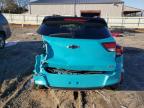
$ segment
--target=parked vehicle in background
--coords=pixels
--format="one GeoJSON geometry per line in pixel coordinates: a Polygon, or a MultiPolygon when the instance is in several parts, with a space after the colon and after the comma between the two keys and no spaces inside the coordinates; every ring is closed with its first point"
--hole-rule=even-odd
{"type": "Polygon", "coordinates": [[[99,88],[107,86],[116,87],[115,85],[119,84],[122,80],[123,74],[123,51],[121,46],[117,45],[115,40],[112,36],[108,29],[107,25],[104,19],[100,18],[94,18],[72,17],[46,17],[43,22],[38,31],[38,32],[42,37],[44,44],[44,50],[43,54],[37,56],[36,61],[33,78],[35,84],[47,87],[57,88],[76,89],[88,89],[99,88]]]}
{"type": "Polygon", "coordinates": [[[9,24],[6,18],[0,13],[0,49],[4,48],[5,44],[5,40],[11,36],[11,31],[9,25],[9,24]]]}

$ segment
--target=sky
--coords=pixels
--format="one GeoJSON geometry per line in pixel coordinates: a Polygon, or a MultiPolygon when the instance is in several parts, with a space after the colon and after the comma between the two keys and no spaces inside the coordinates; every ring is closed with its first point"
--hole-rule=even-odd
{"type": "Polygon", "coordinates": [[[126,5],[134,7],[139,8],[144,10],[144,0],[122,0],[124,1],[126,5]]]}

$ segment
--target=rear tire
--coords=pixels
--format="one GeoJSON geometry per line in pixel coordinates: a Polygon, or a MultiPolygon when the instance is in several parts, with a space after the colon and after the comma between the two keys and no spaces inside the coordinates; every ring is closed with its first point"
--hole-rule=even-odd
{"type": "Polygon", "coordinates": [[[117,90],[119,87],[124,81],[124,71],[123,73],[122,71],[121,76],[120,82],[111,86],[110,85],[110,89],[115,90],[117,90]]]}
{"type": "Polygon", "coordinates": [[[4,36],[1,36],[0,34],[0,49],[3,49],[5,46],[5,40],[4,36]]]}
{"type": "Polygon", "coordinates": [[[110,89],[113,90],[117,90],[119,88],[120,84],[119,82],[118,84],[117,84],[110,86],[110,89]]]}
{"type": "Polygon", "coordinates": [[[34,89],[36,90],[40,89],[40,86],[36,84],[34,84],[34,89]]]}
{"type": "Polygon", "coordinates": [[[33,87],[35,90],[44,89],[45,89],[45,87],[41,85],[36,84],[34,83],[33,87]]]}

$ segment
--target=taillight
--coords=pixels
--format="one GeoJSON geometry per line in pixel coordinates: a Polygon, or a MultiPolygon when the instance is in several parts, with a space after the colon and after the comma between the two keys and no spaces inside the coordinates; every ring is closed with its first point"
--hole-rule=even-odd
{"type": "Polygon", "coordinates": [[[114,42],[105,42],[107,43],[103,43],[104,48],[108,51],[111,52],[117,51],[116,50],[116,43],[114,42]]]}
{"type": "Polygon", "coordinates": [[[123,53],[123,47],[118,45],[116,47],[116,56],[121,56],[123,53]]]}

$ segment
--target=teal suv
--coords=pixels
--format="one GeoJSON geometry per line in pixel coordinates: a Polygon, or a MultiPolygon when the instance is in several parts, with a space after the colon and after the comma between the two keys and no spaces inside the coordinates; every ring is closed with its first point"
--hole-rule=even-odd
{"type": "Polygon", "coordinates": [[[49,16],[44,18],[43,22],[39,28],[37,32],[42,36],[43,44],[43,48],[44,50],[42,54],[36,56],[36,60],[34,72],[33,77],[35,85],[43,86],[48,87],[54,88],[69,89],[90,89],[101,88],[107,86],[115,87],[114,85],[118,84],[122,81],[123,73],[123,50],[121,46],[117,45],[115,40],[112,36],[108,29],[107,25],[104,19],[100,18],[93,18],[73,17],[49,16]]]}

